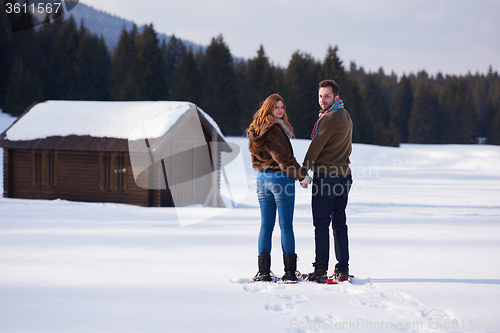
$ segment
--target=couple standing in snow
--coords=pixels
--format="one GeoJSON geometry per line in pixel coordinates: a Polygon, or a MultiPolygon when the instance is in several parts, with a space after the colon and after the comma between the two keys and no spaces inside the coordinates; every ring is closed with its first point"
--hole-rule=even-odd
{"type": "Polygon", "coordinates": [[[285,274],[280,278],[284,281],[297,281],[296,270],[297,255],[295,251],[295,239],[293,229],[293,219],[296,179],[305,188],[312,182],[312,208],[315,237],[315,254],[314,271],[308,275],[308,280],[323,283],[328,278],[327,274],[329,258],[329,228],[331,223],[333,232],[336,261],[334,277],[340,280],[348,278],[348,264],[349,258],[348,239],[345,210],[352,181],[349,158],[352,148],[352,121],[339,96],[340,89],[333,80],[325,80],[319,83],[318,97],[321,108],[318,119],[314,125],[311,136],[312,140],[301,167],[294,156],[290,139],[293,135],[293,128],[288,122],[284,100],[279,94],[270,95],[255,114],[247,132],[253,168],[258,171],[257,178],[257,192],[261,213],[261,224],[258,242],[258,271],[253,281],[273,281],[270,265],[271,242],[277,211],[278,213],[285,274]],[[313,170],[313,178],[308,176],[308,170],[313,170]]]}

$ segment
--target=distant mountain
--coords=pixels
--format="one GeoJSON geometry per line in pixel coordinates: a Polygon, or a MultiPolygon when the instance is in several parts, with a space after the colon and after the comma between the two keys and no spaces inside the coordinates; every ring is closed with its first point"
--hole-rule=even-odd
{"type": "MultiPolygon", "coordinates": [[[[111,53],[115,48],[118,42],[121,31],[124,25],[129,32],[132,28],[134,23],[133,21],[126,20],[79,2],[68,14],[64,16],[66,20],[71,15],[73,16],[78,26],[83,18],[85,27],[86,27],[93,33],[99,36],[102,34],[111,53]]],[[[193,52],[197,52],[200,48],[204,49],[206,47],[181,39],[183,42],[187,48],[192,47],[193,52]]],[[[157,32],[160,43],[163,39],[167,44],[169,41],[171,36],[157,32]]],[[[143,25],[137,29],[142,32],[143,25]]],[[[32,0],[31,3],[37,3],[37,0],[32,0]]],[[[39,18],[43,21],[43,17],[39,18]]],[[[178,35],[175,37],[180,39],[178,35]]]]}

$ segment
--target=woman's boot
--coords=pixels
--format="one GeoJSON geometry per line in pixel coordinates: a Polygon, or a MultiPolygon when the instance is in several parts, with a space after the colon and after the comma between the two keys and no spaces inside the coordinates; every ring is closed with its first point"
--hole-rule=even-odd
{"type": "Polygon", "coordinates": [[[285,273],[282,278],[283,281],[297,281],[296,270],[297,255],[295,254],[284,254],[283,256],[285,273]]]}
{"type": "Polygon", "coordinates": [[[258,267],[259,271],[258,272],[253,279],[254,282],[262,281],[266,281],[268,282],[272,281],[272,275],[271,277],[270,267],[271,263],[270,254],[266,252],[262,252],[258,257],[258,267]]]}

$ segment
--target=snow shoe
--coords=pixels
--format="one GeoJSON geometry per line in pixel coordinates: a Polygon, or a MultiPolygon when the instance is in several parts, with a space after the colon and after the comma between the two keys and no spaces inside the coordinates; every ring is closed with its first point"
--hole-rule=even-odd
{"type": "Polygon", "coordinates": [[[316,267],[314,271],[307,276],[307,280],[323,284],[324,283],[325,283],[328,278],[326,269],[316,267]]]}
{"type": "Polygon", "coordinates": [[[258,272],[254,277],[252,280],[252,282],[273,282],[274,279],[272,273],[264,273],[258,272]]]}
{"type": "Polygon", "coordinates": [[[349,271],[348,269],[340,269],[336,268],[334,272],[334,274],[333,278],[338,281],[341,282],[348,281],[350,280],[349,271]]]}

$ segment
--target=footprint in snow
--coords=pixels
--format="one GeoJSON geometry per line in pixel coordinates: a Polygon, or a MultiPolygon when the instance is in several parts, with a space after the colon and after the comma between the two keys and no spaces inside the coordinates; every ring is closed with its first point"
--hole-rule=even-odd
{"type": "Polygon", "coordinates": [[[307,303],[307,299],[302,296],[302,295],[297,294],[293,294],[291,295],[277,295],[279,298],[284,299],[290,302],[292,302],[298,304],[303,303],[307,303]]]}
{"type": "Polygon", "coordinates": [[[272,283],[265,283],[259,282],[257,283],[250,283],[243,286],[243,290],[250,292],[257,292],[275,290],[280,289],[284,289],[285,285],[276,284],[272,283]]]}
{"type": "Polygon", "coordinates": [[[294,304],[288,302],[286,303],[274,303],[266,304],[265,307],[266,310],[274,314],[280,314],[287,315],[292,313],[295,307],[294,304]]]}
{"type": "Polygon", "coordinates": [[[233,283],[240,284],[245,284],[252,283],[252,279],[248,278],[236,278],[235,279],[231,279],[229,280],[233,283]]]}
{"type": "Polygon", "coordinates": [[[366,301],[359,299],[351,303],[369,307],[373,309],[377,309],[382,311],[397,318],[415,318],[416,322],[423,320],[431,321],[446,322],[444,321],[454,318],[450,310],[443,310],[431,308],[432,309],[423,308],[421,304],[411,296],[409,294],[402,292],[384,292],[382,293],[370,293],[366,296],[372,299],[368,301],[366,301]],[[373,301],[373,298],[374,296],[378,299],[373,301]]]}

